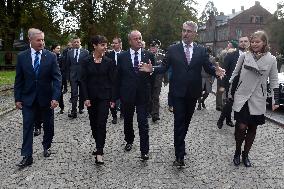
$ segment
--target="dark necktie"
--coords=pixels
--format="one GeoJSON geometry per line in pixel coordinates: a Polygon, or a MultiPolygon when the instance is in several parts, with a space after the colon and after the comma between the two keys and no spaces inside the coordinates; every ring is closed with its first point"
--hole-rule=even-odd
{"type": "Polygon", "coordinates": [[[134,64],[134,69],[137,74],[139,70],[138,68],[139,62],[138,57],[138,53],[139,52],[135,51],[134,64]]]}
{"type": "Polygon", "coordinates": [[[75,57],[75,61],[78,62],[78,49],[76,49],[75,57]]]}
{"type": "Polygon", "coordinates": [[[40,52],[38,51],[37,50],[35,54],[34,65],[34,71],[36,75],[37,77],[38,75],[40,63],[39,60],[39,56],[40,52]]]}

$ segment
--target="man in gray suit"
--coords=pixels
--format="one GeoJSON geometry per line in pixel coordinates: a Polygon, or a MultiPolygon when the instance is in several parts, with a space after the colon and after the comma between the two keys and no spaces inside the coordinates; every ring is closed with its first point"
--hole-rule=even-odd
{"type": "Polygon", "coordinates": [[[84,103],[81,97],[81,80],[80,82],[81,74],[81,64],[86,57],[88,56],[89,52],[81,47],[81,42],[79,37],[74,37],[72,41],[72,45],[73,49],[67,52],[67,58],[66,62],[67,72],[67,77],[70,82],[71,90],[71,97],[72,109],[70,114],[68,114],[68,117],[72,118],[76,118],[77,116],[77,107],[78,95],[79,97],[79,113],[82,114],[83,112],[84,107],[84,103]]]}

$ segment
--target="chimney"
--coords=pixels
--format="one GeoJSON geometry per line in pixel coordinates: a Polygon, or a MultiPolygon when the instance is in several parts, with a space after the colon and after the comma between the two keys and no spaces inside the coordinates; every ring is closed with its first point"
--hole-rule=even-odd
{"type": "Polygon", "coordinates": [[[260,6],[260,2],[259,1],[255,1],[255,5],[256,5],[260,6]]]}
{"type": "Polygon", "coordinates": [[[232,9],[232,14],[235,14],[235,9],[232,9]]]}
{"type": "Polygon", "coordinates": [[[241,11],[244,11],[244,6],[241,6],[241,11]]]}

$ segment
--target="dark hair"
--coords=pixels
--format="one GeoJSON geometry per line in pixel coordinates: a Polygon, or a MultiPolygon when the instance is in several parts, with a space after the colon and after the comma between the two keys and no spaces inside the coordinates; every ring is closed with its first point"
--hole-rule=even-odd
{"type": "Polygon", "coordinates": [[[58,44],[53,44],[51,47],[51,51],[53,51],[57,46],[61,46],[58,44]]]}
{"type": "Polygon", "coordinates": [[[93,46],[94,44],[97,45],[103,43],[107,43],[108,41],[106,37],[101,35],[96,35],[92,37],[91,42],[93,46]]]}
{"type": "MultiPolygon", "coordinates": [[[[261,31],[257,31],[253,33],[252,33],[249,39],[250,43],[251,43],[251,42],[254,38],[258,37],[265,43],[262,49],[262,53],[268,52],[270,49],[268,39],[268,37],[265,31],[263,31],[259,30],[261,31]]],[[[252,53],[252,48],[250,45],[249,49],[252,53]]]]}
{"type": "Polygon", "coordinates": [[[114,37],[113,40],[117,39],[120,44],[122,41],[120,37],[114,37]]]}

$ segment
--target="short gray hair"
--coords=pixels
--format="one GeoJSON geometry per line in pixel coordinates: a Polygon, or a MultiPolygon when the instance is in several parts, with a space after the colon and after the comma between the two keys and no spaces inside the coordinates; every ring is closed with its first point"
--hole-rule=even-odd
{"type": "Polygon", "coordinates": [[[42,34],[43,32],[41,30],[34,28],[30,28],[28,31],[28,38],[31,39],[34,35],[38,34],[42,34]]]}
{"type": "Polygon", "coordinates": [[[187,25],[188,26],[189,26],[193,28],[196,33],[198,29],[198,27],[197,23],[196,23],[192,21],[187,21],[183,23],[183,26],[187,25]]]}

